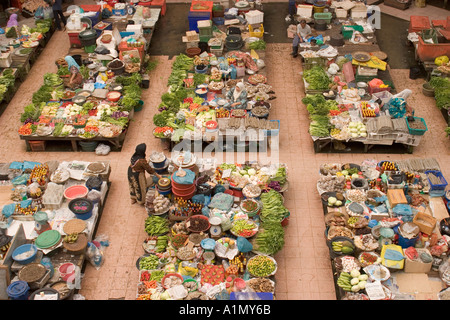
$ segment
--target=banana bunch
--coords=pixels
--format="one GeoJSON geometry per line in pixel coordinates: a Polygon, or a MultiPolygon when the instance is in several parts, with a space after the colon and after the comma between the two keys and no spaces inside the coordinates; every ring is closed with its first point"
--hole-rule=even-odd
{"type": "Polygon", "coordinates": [[[348,254],[353,252],[354,248],[352,244],[348,241],[333,241],[332,243],[332,247],[333,251],[337,252],[341,252],[345,254],[348,254]]]}
{"type": "Polygon", "coordinates": [[[351,291],[352,286],[351,283],[352,277],[349,273],[345,272],[342,272],[339,277],[337,281],[338,286],[342,288],[343,290],[347,291],[351,291]]]}
{"type": "Polygon", "coordinates": [[[78,233],[73,233],[68,235],[67,234],[64,238],[64,241],[67,243],[75,243],[77,241],[78,237],[78,233]]]}

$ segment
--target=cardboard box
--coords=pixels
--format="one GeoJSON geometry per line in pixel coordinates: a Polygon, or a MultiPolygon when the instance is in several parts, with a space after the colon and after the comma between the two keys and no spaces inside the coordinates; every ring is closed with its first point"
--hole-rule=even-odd
{"type": "Polygon", "coordinates": [[[431,235],[436,227],[437,219],[430,215],[422,212],[419,212],[414,216],[413,221],[417,226],[419,226],[421,232],[426,234],[431,235]]]}
{"type": "Polygon", "coordinates": [[[389,189],[387,192],[387,197],[391,208],[393,208],[398,204],[406,204],[408,203],[405,195],[403,190],[401,189],[389,189]]]}
{"type": "MultiPolygon", "coordinates": [[[[406,255],[404,270],[404,272],[411,273],[427,273],[431,270],[432,264],[432,262],[426,263],[422,262],[420,259],[414,260],[409,259],[406,255]]],[[[417,248],[419,249],[416,249],[419,255],[419,257],[421,253],[425,252],[431,255],[431,254],[427,249],[421,248],[417,248]]]]}

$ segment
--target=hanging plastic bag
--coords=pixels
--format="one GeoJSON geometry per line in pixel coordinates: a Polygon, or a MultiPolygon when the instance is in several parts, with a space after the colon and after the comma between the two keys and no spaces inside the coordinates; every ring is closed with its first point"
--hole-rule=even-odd
{"type": "Polygon", "coordinates": [[[53,19],[53,11],[51,7],[47,7],[49,8],[44,8],[43,11],[43,18],[46,19],[53,19]]]}
{"type": "Polygon", "coordinates": [[[41,6],[39,6],[36,10],[34,16],[35,19],[37,20],[41,19],[44,19],[44,8],[41,6]]]}

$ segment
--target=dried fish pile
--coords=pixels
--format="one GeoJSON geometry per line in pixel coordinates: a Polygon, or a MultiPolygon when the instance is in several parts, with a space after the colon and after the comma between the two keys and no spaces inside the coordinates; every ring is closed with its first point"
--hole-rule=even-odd
{"type": "Polygon", "coordinates": [[[271,121],[265,119],[261,119],[254,117],[248,117],[246,118],[238,118],[220,119],[221,121],[219,122],[220,130],[231,130],[229,129],[236,130],[242,128],[246,129],[267,130],[274,130],[279,128],[277,122],[271,121]]]}
{"type": "Polygon", "coordinates": [[[404,118],[395,118],[397,119],[392,119],[393,129],[394,132],[400,132],[409,133],[409,131],[406,122],[404,118]]]}
{"type": "Polygon", "coordinates": [[[413,172],[423,172],[427,170],[435,170],[440,171],[440,168],[438,163],[436,159],[434,158],[414,158],[416,159],[411,159],[396,161],[397,166],[400,171],[413,172]]]}
{"type": "Polygon", "coordinates": [[[269,121],[265,119],[261,119],[254,117],[249,117],[244,119],[244,127],[247,129],[251,128],[259,130],[273,130],[278,128],[278,126],[276,122],[269,121]]]}
{"type": "Polygon", "coordinates": [[[369,119],[369,120],[366,124],[366,126],[367,132],[375,134],[388,134],[392,132],[393,130],[393,126],[392,121],[390,116],[382,115],[381,116],[374,118],[369,119]]]}

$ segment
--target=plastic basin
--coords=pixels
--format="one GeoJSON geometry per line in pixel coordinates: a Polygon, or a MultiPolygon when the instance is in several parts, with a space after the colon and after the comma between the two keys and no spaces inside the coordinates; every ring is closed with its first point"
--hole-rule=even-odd
{"type": "Polygon", "coordinates": [[[75,272],[75,265],[72,263],[65,263],[61,265],[58,270],[62,279],[62,280],[67,281],[71,275],[73,275],[75,272]]]}
{"type": "Polygon", "coordinates": [[[86,186],[80,185],[75,185],[70,187],[69,187],[64,191],[64,195],[66,199],[71,200],[78,198],[82,198],[86,197],[89,191],[89,190],[86,186]]]}
{"type": "Polygon", "coordinates": [[[13,260],[23,265],[29,264],[35,260],[37,252],[37,247],[33,244],[25,244],[20,246],[15,249],[12,256],[13,260]],[[25,258],[21,258],[17,256],[27,252],[30,252],[30,255],[25,258]]]}

